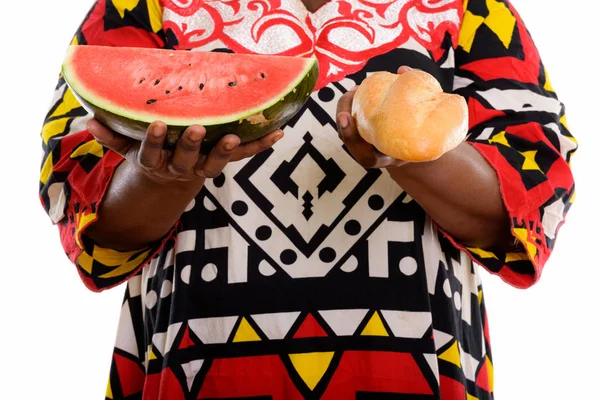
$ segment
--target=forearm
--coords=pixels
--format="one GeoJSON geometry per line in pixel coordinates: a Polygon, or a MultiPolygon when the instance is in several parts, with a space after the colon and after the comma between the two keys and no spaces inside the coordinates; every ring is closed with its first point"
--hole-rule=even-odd
{"type": "Polygon", "coordinates": [[[390,175],[431,217],[441,228],[451,235],[461,244],[472,247],[489,248],[496,247],[505,248],[509,246],[511,237],[509,217],[502,200],[498,180],[494,170],[475,148],[465,142],[435,161],[422,163],[407,163],[399,167],[388,168],[390,175]]]}
{"type": "Polygon", "coordinates": [[[123,251],[139,249],[163,237],[174,225],[186,208],[202,187],[204,179],[193,181],[173,181],[166,183],[159,183],[145,175],[134,165],[125,160],[117,169],[98,211],[99,219],[87,230],[87,235],[101,246],[123,251]]]}

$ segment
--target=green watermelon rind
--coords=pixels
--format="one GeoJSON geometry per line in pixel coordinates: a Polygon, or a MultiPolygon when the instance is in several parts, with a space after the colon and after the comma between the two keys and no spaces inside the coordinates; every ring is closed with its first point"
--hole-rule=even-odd
{"type": "Polygon", "coordinates": [[[62,69],[64,79],[75,97],[85,110],[95,118],[116,132],[137,140],[143,139],[150,124],[156,120],[164,122],[167,126],[167,146],[173,146],[187,127],[193,124],[199,124],[205,127],[207,131],[205,138],[207,144],[213,144],[227,134],[236,134],[243,143],[258,139],[266,134],[282,127],[302,109],[315,87],[319,76],[319,67],[316,57],[307,58],[306,67],[292,83],[283,91],[264,103],[260,106],[239,114],[207,119],[202,118],[185,120],[154,116],[147,118],[142,114],[124,112],[109,102],[107,106],[103,101],[90,94],[72,75],[70,70],[67,56],[62,69]],[[253,117],[259,120],[264,122],[253,121],[253,117]]]}

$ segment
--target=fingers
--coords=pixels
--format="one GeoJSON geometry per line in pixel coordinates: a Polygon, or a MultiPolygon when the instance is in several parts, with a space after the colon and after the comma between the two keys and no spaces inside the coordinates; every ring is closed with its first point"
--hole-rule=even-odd
{"type": "Polygon", "coordinates": [[[356,127],[355,120],[347,113],[343,112],[338,117],[338,131],[340,138],[344,143],[357,162],[366,169],[381,168],[398,165],[400,161],[395,159],[380,152],[371,144],[364,140],[360,135],[356,127]]]}
{"type": "Polygon", "coordinates": [[[163,122],[157,121],[151,124],[148,128],[145,136],[141,143],[137,158],[138,163],[143,167],[151,171],[159,169],[164,163],[164,159],[165,155],[163,151],[163,146],[167,133],[167,127],[163,122]]]}
{"type": "Polygon", "coordinates": [[[198,160],[201,144],[206,134],[206,130],[204,127],[197,125],[193,125],[188,127],[177,142],[175,150],[172,156],[168,167],[170,172],[176,175],[187,175],[193,172],[193,170],[198,160]]]}
{"type": "Polygon", "coordinates": [[[338,134],[345,144],[349,145],[354,140],[362,140],[356,131],[355,123],[351,114],[352,108],[352,104],[355,93],[357,87],[355,87],[342,95],[337,104],[336,114],[337,122],[338,134]],[[346,140],[341,137],[346,136],[346,140]],[[350,143],[346,143],[347,139],[350,143]]]}
{"type": "Polygon", "coordinates": [[[214,178],[220,174],[227,163],[241,160],[255,155],[271,147],[279,140],[283,137],[283,130],[277,130],[259,139],[240,145],[240,139],[235,135],[227,135],[221,139],[204,160],[198,160],[196,174],[209,178],[214,178]]]}
{"type": "Polygon", "coordinates": [[[354,119],[349,112],[342,112],[338,114],[337,119],[338,135],[343,142],[348,146],[360,145],[364,144],[368,144],[360,135],[356,127],[356,123],[354,119]]]}
{"type": "Polygon", "coordinates": [[[206,158],[198,161],[196,165],[196,174],[197,174],[206,178],[214,178],[218,176],[226,165],[230,161],[235,150],[240,145],[240,139],[235,135],[227,135],[221,139],[210,152],[206,158]]]}
{"type": "MultiPolygon", "coordinates": [[[[356,90],[359,86],[355,86],[354,88],[344,94],[338,102],[336,113],[338,135],[357,162],[367,169],[376,168],[382,168],[401,165],[404,161],[397,160],[378,151],[374,146],[363,139],[358,132],[354,118],[352,116],[352,104],[356,90]]],[[[411,70],[409,66],[403,66],[398,69],[398,75],[411,70]]]]}
{"type": "Polygon", "coordinates": [[[352,109],[352,104],[353,100],[356,90],[357,87],[354,87],[354,88],[343,94],[341,98],[339,100],[337,104],[336,116],[337,115],[338,115],[342,112],[346,112],[350,114],[352,109]]]}
{"type": "Polygon", "coordinates": [[[354,119],[347,112],[343,112],[338,115],[338,133],[341,139],[359,164],[366,168],[376,168],[378,163],[377,156],[374,147],[363,139],[357,131],[354,119]]]}
{"type": "Polygon", "coordinates": [[[127,137],[118,134],[111,130],[95,119],[90,119],[87,123],[86,128],[91,135],[93,135],[97,142],[101,145],[110,149],[124,157],[134,141],[127,137]]]}
{"type": "Polygon", "coordinates": [[[254,155],[270,147],[283,136],[283,132],[279,130],[271,133],[258,140],[240,146],[240,138],[234,134],[225,135],[206,155],[200,151],[207,131],[203,126],[193,125],[187,128],[178,141],[173,151],[165,151],[164,144],[167,134],[167,126],[158,120],[150,125],[144,138],[141,143],[137,156],[138,163],[146,170],[164,178],[183,180],[189,179],[193,176],[198,176],[206,178],[213,178],[218,176],[229,161],[237,161],[254,155]],[[165,169],[169,171],[165,174],[165,169]]]}
{"type": "Polygon", "coordinates": [[[232,156],[231,161],[238,161],[255,155],[271,147],[278,141],[282,138],[284,134],[282,130],[277,130],[257,140],[246,143],[242,145],[237,148],[232,156]]]}
{"type": "Polygon", "coordinates": [[[407,66],[402,66],[397,70],[397,74],[402,74],[404,73],[412,70],[413,69],[407,66]]]}

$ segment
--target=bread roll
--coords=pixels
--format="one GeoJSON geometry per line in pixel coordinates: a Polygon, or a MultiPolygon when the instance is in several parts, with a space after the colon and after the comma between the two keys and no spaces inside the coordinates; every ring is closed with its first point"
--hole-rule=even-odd
{"type": "Polygon", "coordinates": [[[383,72],[376,72],[366,78],[358,88],[353,99],[352,113],[361,137],[386,155],[402,160],[412,162],[432,161],[458,146],[465,139],[468,129],[468,110],[466,102],[462,96],[444,93],[438,81],[428,73],[418,70],[411,70],[398,74],[383,72]]]}

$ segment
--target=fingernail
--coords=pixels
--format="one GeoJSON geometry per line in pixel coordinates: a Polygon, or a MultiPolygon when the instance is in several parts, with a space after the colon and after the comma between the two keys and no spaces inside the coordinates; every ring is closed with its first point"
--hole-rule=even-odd
{"type": "Polygon", "coordinates": [[[192,130],[189,135],[190,141],[191,139],[194,143],[195,142],[199,141],[202,137],[202,133],[197,130],[192,130]]]}
{"type": "Polygon", "coordinates": [[[235,149],[238,145],[237,143],[226,143],[224,147],[226,151],[231,151],[235,149]]]}
{"type": "Polygon", "coordinates": [[[282,130],[278,135],[277,134],[274,140],[274,143],[278,142],[284,135],[282,130]]]}
{"type": "Polygon", "coordinates": [[[348,117],[345,115],[343,114],[338,116],[338,122],[339,126],[343,129],[347,128],[348,124],[349,124],[348,117]]]}
{"type": "Polygon", "coordinates": [[[356,91],[357,90],[359,86],[357,85],[356,85],[349,90],[351,91],[356,91]]]}
{"type": "Polygon", "coordinates": [[[151,131],[151,135],[156,138],[158,138],[162,136],[162,130],[157,127],[158,126],[153,126],[152,130],[151,131]]]}

